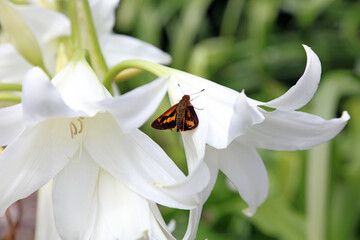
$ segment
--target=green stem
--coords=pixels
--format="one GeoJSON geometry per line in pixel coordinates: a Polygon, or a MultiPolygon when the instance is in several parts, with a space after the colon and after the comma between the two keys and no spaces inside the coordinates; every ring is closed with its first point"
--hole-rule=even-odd
{"type": "Polygon", "coordinates": [[[72,50],[75,51],[80,48],[81,48],[81,40],[80,36],[79,23],[77,18],[76,9],[76,0],[72,0],[69,4],[69,15],[71,22],[71,38],[72,50]]]}
{"type": "Polygon", "coordinates": [[[106,75],[104,79],[103,84],[110,92],[111,88],[111,84],[116,75],[122,71],[129,68],[136,68],[144,70],[154,74],[155,75],[159,77],[163,76],[168,74],[167,70],[166,72],[167,67],[157,64],[143,60],[128,60],[120,63],[114,66],[106,75]]]}
{"type": "MultiPolygon", "coordinates": [[[[306,186],[306,208],[306,230],[307,240],[322,240],[329,239],[328,230],[327,228],[329,219],[328,202],[329,204],[329,184],[331,180],[331,174],[330,164],[332,147],[330,142],[327,142],[310,150],[307,163],[306,186]]],[[[359,84],[353,84],[358,82],[352,79],[352,75],[345,72],[338,71],[323,77],[323,84],[312,101],[315,114],[319,115],[327,119],[332,117],[336,113],[338,104],[342,96],[359,92],[359,84]]]]}
{"type": "Polygon", "coordinates": [[[13,94],[0,94],[0,101],[3,102],[15,102],[20,103],[21,101],[21,97],[17,95],[13,94]]]}
{"type": "Polygon", "coordinates": [[[0,91],[22,91],[22,85],[20,84],[4,83],[0,83],[0,91]]]}
{"type": "Polygon", "coordinates": [[[85,16],[85,21],[86,33],[85,38],[88,42],[87,41],[87,46],[89,51],[91,62],[94,68],[94,69],[98,76],[101,81],[103,80],[108,71],[108,68],[106,64],[104,56],[102,54],[100,46],[98,40],[91,13],[90,7],[87,0],[82,0],[82,9],[85,16]]]}

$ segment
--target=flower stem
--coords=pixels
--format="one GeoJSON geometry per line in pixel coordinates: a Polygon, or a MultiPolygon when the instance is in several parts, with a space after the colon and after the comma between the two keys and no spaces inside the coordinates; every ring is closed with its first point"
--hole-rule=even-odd
{"type": "Polygon", "coordinates": [[[15,102],[20,103],[21,101],[21,97],[17,95],[13,94],[0,94],[0,102],[15,102]]]}
{"type": "Polygon", "coordinates": [[[77,18],[76,9],[76,0],[73,0],[69,2],[69,15],[71,22],[71,38],[72,50],[74,51],[77,49],[81,48],[81,41],[80,34],[79,23],[77,18]]]}
{"type": "Polygon", "coordinates": [[[143,60],[128,60],[120,63],[114,66],[106,75],[104,79],[103,84],[110,92],[111,88],[111,84],[117,75],[117,74],[126,69],[131,68],[135,68],[144,70],[154,74],[155,75],[159,77],[160,77],[165,75],[169,73],[166,71],[167,67],[157,64],[143,60]]]}
{"type": "MultiPolygon", "coordinates": [[[[85,20],[85,32],[84,37],[85,43],[89,51],[91,62],[92,65],[100,80],[103,81],[104,78],[108,71],[108,68],[106,64],[104,56],[102,54],[98,39],[94,25],[89,4],[87,0],[82,0],[81,3],[83,4],[78,4],[76,5],[80,8],[81,7],[85,17],[84,20],[85,20]]],[[[80,21],[84,19],[80,19],[79,19],[80,21]]],[[[79,1],[76,2],[79,3],[79,1]]]]}
{"type": "Polygon", "coordinates": [[[0,91],[22,91],[22,85],[20,84],[4,83],[0,83],[0,91]]]}

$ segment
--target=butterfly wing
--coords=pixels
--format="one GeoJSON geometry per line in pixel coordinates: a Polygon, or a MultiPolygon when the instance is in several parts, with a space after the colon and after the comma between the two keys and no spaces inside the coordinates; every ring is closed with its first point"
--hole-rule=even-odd
{"type": "Polygon", "coordinates": [[[156,119],[155,119],[151,125],[153,128],[161,130],[169,129],[173,130],[176,126],[176,110],[178,106],[178,104],[176,104],[170,108],[164,113],[159,117],[156,119]]]}
{"type": "Polygon", "coordinates": [[[182,131],[187,131],[195,129],[198,125],[199,121],[193,106],[191,105],[190,105],[186,107],[184,118],[177,130],[177,131],[184,132],[182,131]]]}

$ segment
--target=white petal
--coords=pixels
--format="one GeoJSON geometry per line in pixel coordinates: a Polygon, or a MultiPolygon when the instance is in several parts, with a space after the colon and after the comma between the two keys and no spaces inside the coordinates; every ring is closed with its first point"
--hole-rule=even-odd
{"type": "Polygon", "coordinates": [[[166,225],[156,204],[146,200],[129,189],[109,174],[104,171],[102,171],[100,175],[99,190],[99,198],[102,211],[95,224],[95,231],[93,234],[92,239],[131,239],[148,239],[164,240],[175,239],[171,234],[166,225]]]}
{"type": "Polygon", "coordinates": [[[210,179],[209,183],[206,187],[200,194],[200,198],[201,198],[203,203],[205,203],[212,191],[216,182],[219,170],[219,165],[218,161],[222,161],[222,160],[219,155],[219,151],[211,147],[207,146],[206,153],[204,160],[209,169],[210,175],[210,179]]]}
{"type": "Polygon", "coordinates": [[[148,232],[150,227],[150,216],[151,214],[147,200],[143,198],[129,189],[123,184],[109,174],[104,171],[102,171],[100,175],[99,190],[99,203],[108,229],[116,239],[130,240],[139,238],[148,232]]]}
{"type": "Polygon", "coordinates": [[[306,52],[307,58],[307,62],[305,70],[302,76],[293,87],[290,88],[286,93],[279,97],[275,99],[264,104],[266,106],[282,110],[293,110],[301,108],[309,102],[315,93],[318,87],[320,81],[321,73],[321,64],[319,59],[317,55],[312,51],[310,47],[303,45],[306,52]]]}
{"type": "Polygon", "coordinates": [[[159,146],[143,133],[137,130],[125,135],[121,130],[113,118],[107,113],[103,114],[98,114],[94,119],[89,119],[87,123],[88,131],[85,141],[85,145],[89,152],[99,165],[110,173],[119,180],[125,183],[130,189],[151,200],[166,206],[188,209],[194,207],[198,202],[193,194],[202,190],[209,180],[208,170],[206,166],[202,165],[187,178],[183,174],[159,146]],[[99,139],[106,144],[99,145],[99,139]]]}
{"type": "Polygon", "coordinates": [[[0,146],[4,146],[7,145],[16,139],[16,138],[24,129],[24,127],[22,121],[23,114],[22,111],[22,104],[18,104],[12,106],[0,109],[0,146]]]}
{"type": "Polygon", "coordinates": [[[9,1],[0,1],[0,12],[2,28],[6,33],[6,37],[14,46],[21,55],[30,63],[34,65],[42,65],[43,62],[41,50],[38,41],[33,33],[24,20],[20,15],[16,5],[9,1]]]}
{"type": "Polygon", "coordinates": [[[151,225],[149,236],[150,239],[154,239],[175,240],[171,233],[170,226],[166,225],[166,224],[156,203],[149,201],[148,200],[151,213],[152,213],[150,221],[151,225]]]}
{"type": "Polygon", "coordinates": [[[262,148],[276,150],[302,150],[307,149],[328,141],[337,135],[345,126],[350,118],[347,112],[344,112],[341,118],[335,118],[330,120],[326,120],[318,116],[302,112],[290,111],[282,111],[279,110],[271,112],[262,111],[266,119],[261,124],[255,125],[245,134],[239,137],[236,141],[258,148],[262,148]]]}
{"type": "Polygon", "coordinates": [[[70,20],[66,16],[61,13],[53,11],[34,5],[15,5],[14,7],[28,27],[30,28],[32,33],[34,34],[41,49],[43,61],[46,67],[51,74],[54,74],[55,70],[56,57],[57,53],[57,45],[55,40],[60,37],[69,36],[70,34],[70,20]]]}
{"type": "Polygon", "coordinates": [[[102,212],[100,208],[101,207],[97,207],[98,211],[96,215],[96,219],[93,230],[90,240],[116,240],[108,229],[104,220],[102,212]]]}
{"type": "Polygon", "coordinates": [[[26,74],[25,79],[23,85],[23,92],[22,97],[24,117],[24,122],[27,126],[34,125],[37,123],[46,119],[57,118],[73,117],[78,116],[82,113],[76,112],[69,108],[64,102],[62,98],[59,93],[54,86],[49,80],[46,74],[38,67],[34,67],[26,74]]]}
{"type": "Polygon", "coordinates": [[[110,68],[119,63],[126,60],[133,59],[138,59],[145,60],[161,64],[169,64],[171,61],[171,56],[152,45],[135,38],[129,36],[117,34],[107,34],[100,37],[100,45],[108,66],[110,68]]]}
{"type": "MultiPolygon", "coordinates": [[[[170,99],[172,104],[178,103],[184,94],[190,94],[198,92],[205,88],[205,90],[193,98],[192,104],[195,108],[202,109],[197,111],[197,113],[203,111],[208,123],[207,143],[216,148],[225,148],[228,144],[228,136],[229,128],[235,102],[238,96],[238,92],[202,78],[183,72],[175,70],[171,70],[171,77],[168,90],[170,99]]],[[[204,120],[203,118],[199,118],[199,126],[204,120]]]]}
{"type": "Polygon", "coordinates": [[[32,31],[41,45],[43,45],[52,40],[61,36],[70,36],[70,22],[68,18],[64,15],[60,13],[48,10],[44,8],[39,7],[35,5],[13,5],[24,21],[29,27],[32,31]]]}
{"type": "Polygon", "coordinates": [[[198,231],[198,226],[200,221],[202,210],[202,205],[194,209],[191,209],[189,215],[189,220],[186,232],[183,238],[183,240],[192,240],[196,239],[197,229],[198,231]]]}
{"type": "Polygon", "coordinates": [[[51,181],[39,189],[37,193],[36,221],[35,238],[37,240],[62,240],[58,234],[55,224],[53,211],[52,190],[52,181],[51,181]]]}
{"type": "Polygon", "coordinates": [[[54,179],[53,184],[53,203],[55,222],[59,235],[64,239],[89,239],[92,231],[95,220],[97,201],[97,183],[99,172],[99,166],[94,162],[86,151],[80,148],[71,161],[54,179]]]}
{"type": "Polygon", "coordinates": [[[112,28],[114,27],[115,23],[115,16],[116,16],[115,12],[120,0],[90,0],[89,2],[94,23],[96,31],[99,36],[105,34],[112,32],[112,28]]]}
{"type": "Polygon", "coordinates": [[[20,135],[18,139],[7,147],[0,156],[0,176],[2,176],[0,183],[0,215],[2,215],[10,204],[31,194],[45,184],[59,172],[68,162],[68,158],[72,157],[78,147],[77,143],[70,140],[69,126],[67,121],[59,120],[47,120],[33,127],[27,129],[20,135]]]}
{"type": "Polygon", "coordinates": [[[188,167],[190,173],[199,166],[202,162],[205,154],[205,150],[208,130],[207,118],[204,116],[206,113],[202,111],[197,111],[198,118],[202,120],[198,127],[195,130],[181,133],[185,150],[188,167]]]}
{"type": "Polygon", "coordinates": [[[68,106],[77,111],[83,111],[90,116],[94,116],[98,111],[103,111],[96,103],[112,96],[100,82],[95,73],[85,60],[80,61],[74,62],[69,63],[64,69],[55,76],[52,82],[60,93],[64,101],[68,106]]]}
{"type": "Polygon", "coordinates": [[[241,92],[239,96],[236,101],[236,103],[234,109],[234,113],[231,120],[229,131],[229,135],[228,140],[230,144],[236,137],[241,135],[244,133],[255,124],[262,122],[265,118],[262,114],[258,109],[259,108],[255,105],[251,106],[244,92],[241,92]]]}
{"type": "Polygon", "coordinates": [[[254,148],[243,145],[236,142],[232,142],[227,149],[219,150],[219,165],[220,169],[230,180],[235,186],[239,192],[240,196],[247,202],[249,209],[246,215],[252,216],[256,211],[257,207],[263,203],[267,196],[269,188],[269,184],[267,172],[262,160],[254,148]]]}
{"type": "Polygon", "coordinates": [[[155,111],[162,100],[166,92],[167,88],[168,77],[162,77],[150,83],[137,88],[136,89],[125,94],[117,97],[106,99],[98,103],[100,106],[110,112],[114,117],[123,131],[129,131],[140,127],[155,111]]]}
{"type": "MultiPolygon", "coordinates": [[[[199,192],[199,196],[203,204],[204,204],[210,195],[213,189],[217,179],[219,169],[218,165],[218,161],[222,161],[223,160],[219,158],[219,151],[213,148],[208,146],[206,150],[206,154],[204,160],[209,169],[210,173],[210,179],[209,183],[204,190],[200,193],[199,192]]],[[[190,210],[189,219],[189,220],[186,232],[183,238],[185,240],[191,239],[195,239],[196,237],[197,231],[201,216],[202,210],[202,205],[198,207],[190,210]]]]}
{"type": "Polygon", "coordinates": [[[4,44],[0,44],[0,82],[3,83],[22,83],[23,80],[26,72],[33,66],[25,60],[17,51],[13,45],[8,43],[2,43],[4,44]]]}

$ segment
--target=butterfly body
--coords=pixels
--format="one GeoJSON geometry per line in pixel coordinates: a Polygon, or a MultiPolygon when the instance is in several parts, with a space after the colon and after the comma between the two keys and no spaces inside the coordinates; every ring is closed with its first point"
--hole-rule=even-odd
{"type": "Polygon", "coordinates": [[[180,101],[169,109],[163,114],[154,121],[151,126],[156,129],[163,130],[168,129],[172,130],[176,128],[178,132],[188,131],[195,129],[198,125],[199,121],[193,106],[190,101],[190,95],[184,95],[180,101]]]}

